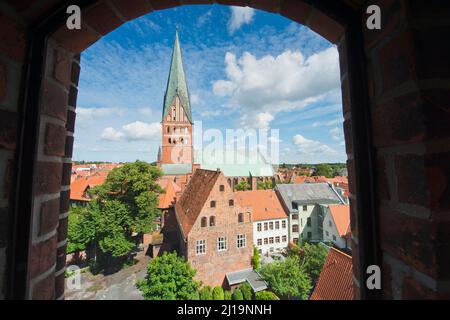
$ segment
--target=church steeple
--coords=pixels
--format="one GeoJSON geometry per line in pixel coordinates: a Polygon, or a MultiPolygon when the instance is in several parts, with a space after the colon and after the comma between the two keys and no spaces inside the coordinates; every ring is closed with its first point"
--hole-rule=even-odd
{"type": "Polygon", "coordinates": [[[178,29],[176,32],[169,74],[166,91],[164,98],[163,110],[162,119],[166,117],[176,96],[178,96],[188,119],[192,124],[192,118],[190,102],[190,98],[185,76],[179,40],[178,29]]]}

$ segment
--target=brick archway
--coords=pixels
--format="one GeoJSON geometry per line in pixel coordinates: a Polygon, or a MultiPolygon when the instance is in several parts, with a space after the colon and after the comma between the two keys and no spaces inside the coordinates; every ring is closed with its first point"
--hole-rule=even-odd
{"type": "Polygon", "coordinates": [[[9,252],[8,297],[40,299],[63,298],[65,254],[70,177],[78,79],[80,70],[79,54],[96,41],[125,22],[150,12],[182,5],[215,3],[248,6],[280,14],[307,26],[338,46],[340,59],[345,138],[349,170],[355,298],[381,298],[436,297],[448,294],[438,285],[449,278],[450,263],[445,259],[445,250],[449,250],[448,222],[438,214],[449,209],[449,152],[446,142],[450,132],[439,120],[449,120],[448,112],[442,111],[442,103],[448,96],[448,47],[432,58],[428,49],[441,47],[435,32],[444,38],[449,26],[441,23],[449,12],[428,10],[418,1],[379,1],[384,14],[383,30],[368,31],[365,27],[365,8],[359,1],[231,0],[210,1],[206,0],[124,0],[90,1],[82,1],[83,28],[77,32],[65,29],[65,6],[53,7],[54,1],[43,1],[28,9],[9,1],[11,10],[5,14],[1,52],[6,55],[6,62],[0,60],[0,86],[6,73],[5,92],[21,98],[11,102],[11,110],[1,110],[0,147],[8,151],[5,156],[12,168],[7,176],[16,191],[11,187],[8,195],[11,199],[5,207],[12,213],[9,243],[5,241],[9,252]],[[365,288],[365,267],[371,264],[382,265],[383,291],[370,291],[365,288]],[[18,86],[19,81],[10,75],[23,64],[22,87],[18,86]],[[412,170],[419,174],[417,181],[407,174],[412,170]],[[408,108],[408,116],[404,117],[401,108],[408,108]]]}

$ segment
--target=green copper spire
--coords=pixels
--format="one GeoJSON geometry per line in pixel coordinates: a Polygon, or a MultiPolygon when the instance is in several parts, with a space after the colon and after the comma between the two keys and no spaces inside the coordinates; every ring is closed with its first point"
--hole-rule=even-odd
{"type": "Polygon", "coordinates": [[[165,96],[164,97],[163,115],[162,117],[164,121],[164,117],[165,118],[176,95],[178,95],[189,120],[192,124],[192,119],[190,101],[189,93],[186,82],[182,59],[181,52],[178,35],[178,29],[176,33],[170,69],[165,96]]]}

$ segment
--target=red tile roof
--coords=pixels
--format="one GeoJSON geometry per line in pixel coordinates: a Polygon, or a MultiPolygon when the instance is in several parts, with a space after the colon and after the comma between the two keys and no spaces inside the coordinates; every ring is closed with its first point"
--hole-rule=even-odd
{"type": "Polygon", "coordinates": [[[183,193],[175,206],[177,219],[182,229],[184,237],[187,237],[198,217],[210,193],[216,182],[222,173],[219,171],[214,171],[201,169],[197,169],[188,183],[183,193]]]}
{"type": "Polygon", "coordinates": [[[329,207],[330,213],[335,224],[339,235],[341,237],[345,236],[348,232],[350,224],[350,210],[349,205],[329,205],[329,207]]]}
{"type": "Polygon", "coordinates": [[[332,247],[329,252],[318,280],[310,299],[313,300],[353,300],[352,260],[352,257],[332,247]]]}
{"type": "Polygon", "coordinates": [[[170,207],[173,203],[176,197],[176,193],[182,190],[181,189],[181,188],[170,179],[168,178],[162,178],[157,181],[157,182],[161,188],[165,190],[165,193],[160,194],[159,197],[159,201],[158,208],[161,209],[166,209],[170,207]]]}
{"type": "Polygon", "coordinates": [[[90,199],[85,197],[85,193],[88,188],[91,188],[100,185],[104,183],[106,179],[106,176],[101,175],[103,176],[97,176],[83,177],[78,179],[71,182],[70,189],[70,199],[72,200],[83,201],[90,201],[90,199]]]}
{"type": "Polygon", "coordinates": [[[238,204],[243,207],[252,207],[252,220],[255,221],[282,218],[288,218],[276,194],[273,190],[253,190],[251,191],[239,191],[235,192],[235,198],[238,204]]]}

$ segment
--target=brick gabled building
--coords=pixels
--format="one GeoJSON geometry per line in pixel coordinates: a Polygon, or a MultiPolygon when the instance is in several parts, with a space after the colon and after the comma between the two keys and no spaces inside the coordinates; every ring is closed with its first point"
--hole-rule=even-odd
{"type": "Polygon", "coordinates": [[[221,171],[216,171],[197,169],[174,207],[179,245],[179,251],[197,271],[196,278],[205,284],[213,286],[220,285],[227,287],[226,274],[251,268],[251,258],[253,249],[252,242],[253,233],[252,228],[252,213],[250,208],[244,209],[236,203],[234,194],[225,177],[221,171]]]}

